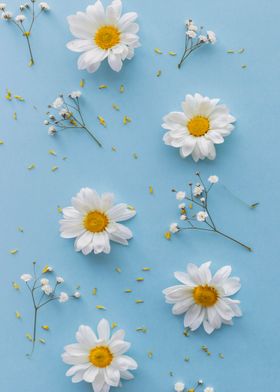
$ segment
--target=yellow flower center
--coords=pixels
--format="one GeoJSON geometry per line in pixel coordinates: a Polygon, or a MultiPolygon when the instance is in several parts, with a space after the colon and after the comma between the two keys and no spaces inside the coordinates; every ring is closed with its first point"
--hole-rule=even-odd
{"type": "Polygon", "coordinates": [[[187,122],[187,127],[191,135],[196,136],[194,137],[199,137],[204,135],[209,131],[210,127],[210,123],[208,118],[203,116],[196,116],[187,122]]]}
{"type": "Polygon", "coordinates": [[[99,28],[96,32],[94,37],[94,41],[97,46],[102,49],[105,50],[109,49],[117,45],[120,41],[120,32],[118,28],[112,25],[104,25],[99,28]]]}
{"type": "Polygon", "coordinates": [[[113,359],[113,355],[107,346],[97,346],[90,351],[89,357],[89,361],[96,367],[100,368],[104,368],[110,365],[113,359]]]}
{"type": "Polygon", "coordinates": [[[90,211],[85,215],[84,220],[84,227],[89,231],[94,233],[98,233],[104,231],[107,226],[109,222],[108,218],[103,212],[97,211],[90,211]]]}
{"type": "Polygon", "coordinates": [[[193,296],[195,303],[201,306],[206,307],[210,307],[214,305],[217,302],[218,298],[218,293],[216,289],[214,287],[206,285],[201,285],[196,287],[195,287],[193,291],[193,296]]]}

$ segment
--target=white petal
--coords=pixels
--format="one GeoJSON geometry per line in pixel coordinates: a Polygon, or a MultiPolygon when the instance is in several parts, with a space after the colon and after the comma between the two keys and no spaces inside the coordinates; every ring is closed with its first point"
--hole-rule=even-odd
{"type": "Polygon", "coordinates": [[[105,319],[103,318],[98,324],[97,328],[99,339],[103,340],[106,342],[109,340],[110,336],[110,327],[109,322],[105,319]]]}
{"type": "Polygon", "coordinates": [[[228,265],[221,268],[216,272],[212,279],[211,284],[214,285],[221,285],[230,275],[232,270],[231,266],[228,265]]]}
{"type": "Polygon", "coordinates": [[[121,56],[116,54],[115,54],[111,51],[109,54],[108,58],[108,62],[110,66],[114,71],[118,72],[120,71],[122,67],[122,63],[121,56]]]}
{"type": "Polygon", "coordinates": [[[119,385],[120,379],[120,374],[119,370],[115,369],[111,366],[108,367],[104,369],[104,373],[105,381],[108,385],[116,387],[119,385]]]}
{"type": "Polygon", "coordinates": [[[90,383],[94,382],[95,379],[98,373],[98,368],[92,366],[86,370],[83,376],[83,380],[90,383]]]}
{"type": "Polygon", "coordinates": [[[179,315],[186,312],[191,307],[189,306],[193,305],[193,298],[191,297],[188,298],[182,301],[178,302],[174,305],[172,309],[172,313],[175,315],[179,315]]]}
{"type": "Polygon", "coordinates": [[[79,343],[83,346],[87,348],[91,348],[95,346],[97,341],[97,338],[95,334],[89,326],[81,325],[78,330],[76,334],[76,338],[79,343]]]}
{"type": "Polygon", "coordinates": [[[110,349],[114,355],[121,355],[128,351],[131,345],[130,343],[125,341],[119,340],[115,340],[109,344],[110,349]]]}
{"type": "Polygon", "coordinates": [[[70,367],[66,373],[66,376],[70,376],[70,377],[74,375],[76,373],[80,371],[84,371],[83,372],[91,366],[90,362],[85,364],[81,364],[70,367]]]}
{"type": "Polygon", "coordinates": [[[114,221],[118,222],[122,221],[127,220],[135,216],[136,212],[135,210],[129,209],[127,208],[127,204],[123,203],[121,203],[114,206],[107,211],[107,213],[110,219],[114,221]]]}
{"type": "Polygon", "coordinates": [[[114,198],[114,194],[112,193],[105,193],[101,195],[101,209],[106,212],[109,209],[113,206],[114,198]]]}
{"type": "Polygon", "coordinates": [[[69,50],[76,52],[82,52],[87,51],[91,49],[93,45],[91,40],[79,39],[75,39],[77,40],[73,40],[67,43],[67,45],[66,45],[69,50]]]}
{"type": "Polygon", "coordinates": [[[81,236],[77,237],[76,241],[75,239],[75,245],[74,243],[75,249],[76,251],[80,251],[84,248],[88,246],[91,242],[93,238],[93,233],[88,231],[85,231],[81,236]]]}
{"type": "Polygon", "coordinates": [[[229,278],[224,282],[223,287],[226,296],[228,296],[233,295],[239,291],[241,286],[240,279],[236,277],[231,277],[233,278],[229,278]]]}

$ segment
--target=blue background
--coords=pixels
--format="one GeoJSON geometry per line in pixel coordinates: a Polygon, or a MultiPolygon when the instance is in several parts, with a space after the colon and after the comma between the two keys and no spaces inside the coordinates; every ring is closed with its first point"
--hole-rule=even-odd
{"type": "MultiPolygon", "coordinates": [[[[123,391],[171,392],[174,382],[182,380],[189,388],[200,378],[220,392],[279,390],[279,332],[280,312],[278,202],[279,187],[278,164],[279,138],[279,28],[280,5],[276,0],[194,1],[124,0],[124,11],[138,11],[142,46],[138,49],[133,60],[125,64],[120,74],[114,73],[105,63],[95,75],[78,71],[76,65],[77,56],[64,47],[71,38],[65,16],[86,8],[89,2],[72,0],[55,2],[50,0],[51,13],[41,16],[34,28],[32,42],[36,64],[32,69],[27,67],[28,58],[26,44],[14,27],[1,21],[1,66],[0,79],[1,93],[0,138],[6,143],[0,147],[1,187],[1,257],[0,291],[2,320],[0,326],[2,374],[0,379],[1,391],[35,392],[39,390],[57,392],[64,390],[82,392],[91,391],[91,386],[85,383],[73,384],[64,374],[68,367],[59,359],[64,345],[74,342],[75,331],[81,323],[95,327],[99,319],[104,316],[127,331],[127,338],[133,343],[130,353],[140,364],[134,381],[124,383],[123,391]],[[209,336],[201,329],[187,338],[183,334],[183,318],[172,316],[170,306],[164,303],[162,289],[176,283],[172,271],[183,270],[189,260],[199,264],[210,259],[214,270],[226,264],[233,264],[233,274],[242,278],[242,288],[237,296],[241,301],[244,317],[236,320],[234,327],[225,327],[209,336]],[[73,251],[73,241],[60,239],[59,233],[57,205],[66,206],[82,186],[93,187],[100,192],[113,191],[118,202],[125,201],[137,207],[137,216],[127,224],[135,233],[128,247],[113,245],[111,255],[86,257],[73,251]],[[179,109],[185,94],[197,92],[212,97],[220,97],[237,119],[236,129],[217,150],[217,160],[194,163],[191,159],[181,160],[177,150],[164,145],[162,139],[161,118],[170,111],[179,109]],[[177,203],[171,188],[183,189],[198,168],[204,177],[215,173],[222,179],[211,199],[214,215],[221,228],[252,246],[255,250],[251,254],[237,245],[215,235],[195,232],[178,236],[167,242],[162,235],[170,223],[177,220],[177,203]],[[32,330],[32,312],[31,301],[23,283],[19,292],[12,288],[12,281],[18,281],[22,273],[31,272],[32,260],[37,260],[41,267],[49,263],[66,281],[65,290],[81,285],[82,299],[62,305],[57,303],[45,308],[39,315],[39,325],[48,324],[51,330],[47,333],[39,329],[39,336],[46,339],[46,345],[39,344],[31,361],[24,356],[31,346],[24,334],[32,330]],[[103,142],[105,148],[99,149],[86,134],[69,130],[52,139],[42,124],[47,106],[60,93],[79,89],[80,78],[86,79],[82,105],[87,122],[103,142]],[[217,45],[205,47],[193,54],[179,72],[176,65],[183,48],[185,19],[190,17],[218,35],[217,45]],[[248,202],[261,202],[257,210],[250,210],[226,191],[224,185],[248,202]],[[6,88],[24,97],[26,102],[7,101],[4,97],[6,88]],[[244,48],[244,54],[226,54],[227,49],[244,48]],[[106,119],[108,125],[105,129],[97,122],[97,114],[106,119]],[[124,126],[121,119],[125,114],[132,118],[132,123],[124,126]],[[148,329],[147,335],[136,332],[135,328],[145,325],[148,329]],[[201,349],[201,345],[207,345],[212,354],[209,358],[201,349]],[[99,303],[108,309],[103,312],[94,308],[99,303]],[[21,311],[22,321],[15,318],[15,310],[21,311]],[[99,84],[108,84],[108,90],[98,90],[99,84]],[[159,55],[153,52],[157,46],[166,54],[159,55]],[[120,113],[112,109],[112,103],[120,105],[120,113]],[[119,94],[119,85],[124,83],[125,93],[119,94]],[[143,299],[145,304],[135,305],[134,299],[143,299]],[[176,58],[165,53],[170,50],[178,53],[176,58]],[[52,148],[57,152],[56,158],[47,153],[52,148]],[[149,273],[140,271],[145,266],[153,268],[149,273]],[[132,288],[133,294],[123,294],[125,288],[132,288]],[[143,275],[146,281],[139,283],[134,280],[143,275]],[[90,294],[94,287],[98,288],[97,297],[90,294]],[[31,163],[37,164],[34,170],[26,170],[31,163]],[[151,184],[154,188],[154,195],[150,195],[148,189],[151,184]],[[24,227],[24,234],[17,231],[18,225],[24,227]],[[53,165],[60,167],[55,173],[50,170],[53,165]],[[16,248],[19,252],[12,256],[9,251],[16,248]],[[185,355],[190,357],[190,363],[183,362],[185,355]],[[159,68],[162,72],[161,78],[155,77],[159,68]],[[223,353],[225,358],[220,360],[217,353],[223,353]],[[147,355],[150,350],[154,355],[151,360],[147,355]],[[12,120],[15,110],[18,121],[12,120]],[[122,273],[114,272],[120,266],[122,273]]],[[[16,14],[17,1],[10,1],[8,8],[16,14]]]]}

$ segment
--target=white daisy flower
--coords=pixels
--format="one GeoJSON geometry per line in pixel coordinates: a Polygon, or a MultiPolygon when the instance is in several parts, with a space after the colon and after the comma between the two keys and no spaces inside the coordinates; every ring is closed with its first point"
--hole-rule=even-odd
{"type": "Polygon", "coordinates": [[[175,272],[175,277],[182,284],[170,287],[163,291],[167,303],[173,304],[172,313],[178,315],[185,313],[184,322],[184,326],[189,328],[193,331],[197,329],[202,323],[206,333],[211,334],[215,329],[219,329],[224,324],[232,325],[232,321],[233,317],[240,317],[242,314],[238,305],[241,301],[229,299],[228,297],[238,292],[241,286],[239,278],[230,276],[232,270],[231,266],[225,266],[218,270],[213,278],[210,269],[211,262],[207,262],[198,267],[193,264],[187,264],[187,272],[175,272]]]}
{"type": "Polygon", "coordinates": [[[134,49],[140,46],[137,34],[139,27],[135,22],[138,16],[136,12],[131,12],[121,15],[122,9],[122,4],[121,0],[113,0],[111,4],[105,10],[100,0],[97,0],[95,4],[87,7],[86,12],[77,12],[77,14],[68,17],[68,21],[71,33],[78,38],[67,43],[67,48],[75,52],[83,52],[78,60],[78,69],[82,70],[87,69],[88,72],[95,72],[99,67],[102,61],[108,58],[108,62],[111,68],[117,72],[121,70],[124,59],[131,59],[134,55],[134,49]]]}
{"type": "Polygon", "coordinates": [[[58,301],[61,303],[64,303],[68,301],[69,299],[69,297],[67,293],[63,292],[62,291],[59,295],[58,301]]]}
{"type": "Polygon", "coordinates": [[[60,227],[61,237],[66,238],[76,238],[74,247],[76,251],[81,251],[85,255],[93,252],[97,254],[102,252],[106,253],[110,253],[110,240],[125,245],[129,244],[127,240],[132,238],[133,235],[130,229],[123,225],[118,223],[129,219],[136,215],[136,211],[130,208],[124,203],[113,205],[114,197],[113,193],[105,193],[99,196],[95,190],[88,188],[82,188],[78,194],[72,200],[72,207],[63,208],[63,218],[60,222],[60,227]]]}
{"type": "Polygon", "coordinates": [[[33,278],[31,274],[22,274],[20,278],[22,280],[25,282],[27,282],[31,280],[33,279],[31,278],[33,278]]]}
{"type": "Polygon", "coordinates": [[[215,175],[211,175],[210,177],[209,175],[208,182],[211,182],[209,183],[214,184],[218,182],[219,181],[219,177],[215,175]]]}
{"type": "Polygon", "coordinates": [[[192,155],[195,162],[201,159],[207,158],[212,160],[216,158],[215,144],[220,144],[224,142],[224,137],[228,136],[234,128],[232,124],[236,119],[230,114],[228,108],[224,105],[218,105],[219,99],[210,99],[199,94],[193,95],[186,95],[185,100],[182,105],[183,112],[171,112],[163,118],[164,122],[161,126],[167,130],[163,138],[165,144],[180,149],[180,153],[183,158],[192,155]]]}
{"type": "Polygon", "coordinates": [[[76,334],[77,343],[66,346],[65,351],[62,355],[63,362],[73,366],[67,371],[66,376],[72,377],[72,382],[76,383],[82,381],[91,383],[94,392],[109,392],[111,386],[117,388],[120,384],[120,379],[130,380],[134,378],[129,370],[133,370],[137,369],[137,363],[132,357],[123,354],[130,348],[130,343],[124,341],[125,332],[122,330],[115,332],[110,339],[110,326],[108,320],[102,319],[98,324],[97,328],[98,334],[98,338],[89,326],[81,325],[76,334]]]}
{"type": "Polygon", "coordinates": [[[183,392],[185,388],[185,384],[181,382],[177,382],[176,384],[175,382],[174,389],[175,391],[178,392],[183,392]]]}
{"type": "Polygon", "coordinates": [[[204,222],[208,216],[208,213],[204,211],[199,211],[196,215],[196,217],[197,221],[202,222],[204,222]]]}

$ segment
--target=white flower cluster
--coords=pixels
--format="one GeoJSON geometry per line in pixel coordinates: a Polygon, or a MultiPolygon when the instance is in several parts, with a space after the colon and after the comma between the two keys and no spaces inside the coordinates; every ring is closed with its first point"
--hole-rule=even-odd
{"type": "MultiPolygon", "coordinates": [[[[215,44],[216,42],[216,36],[214,32],[212,31],[207,31],[206,34],[200,34],[198,35],[198,28],[191,19],[188,19],[185,24],[186,24],[186,34],[189,38],[193,39],[197,37],[197,34],[198,36],[198,42],[201,43],[208,43],[215,44]]],[[[201,27],[200,32],[202,29],[201,27]]]]}

